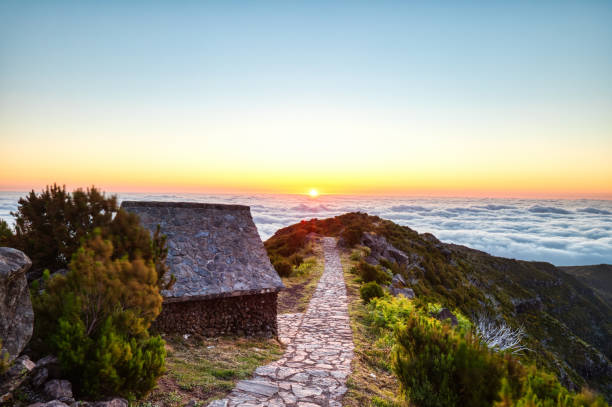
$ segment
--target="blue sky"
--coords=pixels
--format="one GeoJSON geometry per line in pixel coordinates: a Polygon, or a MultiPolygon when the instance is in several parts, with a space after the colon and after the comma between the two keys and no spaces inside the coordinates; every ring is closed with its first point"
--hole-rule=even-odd
{"type": "MultiPolygon", "coordinates": [[[[592,192],[612,193],[604,184],[612,179],[612,170],[606,170],[605,157],[612,149],[612,2],[271,2],[43,2],[3,1],[0,5],[0,124],[0,137],[15,153],[31,152],[42,160],[49,139],[65,149],[85,138],[123,143],[132,149],[148,141],[152,156],[162,156],[169,137],[193,149],[227,155],[244,140],[255,137],[262,139],[261,148],[253,147],[252,153],[264,158],[248,164],[252,166],[274,159],[265,155],[271,148],[276,156],[288,155],[307,137],[320,144],[335,138],[350,151],[333,150],[317,164],[331,171],[332,156],[346,153],[357,158],[343,162],[343,166],[357,169],[369,149],[350,150],[356,129],[375,128],[362,138],[380,137],[388,145],[399,144],[413,133],[418,144],[428,137],[432,141],[417,155],[440,161],[445,168],[465,168],[465,178],[480,176],[484,186],[487,168],[499,160],[494,145],[498,138],[520,153],[522,143],[527,154],[542,155],[551,150],[555,162],[567,161],[576,153],[578,174],[572,182],[574,190],[586,180],[598,177],[592,192]],[[477,164],[453,161],[455,149],[435,155],[437,146],[455,144],[465,139],[477,164]],[[340,117],[343,123],[339,132],[328,131],[330,117],[340,117]],[[298,129],[312,124],[312,134],[292,135],[287,129],[298,129]],[[276,119],[286,119],[283,129],[274,128],[276,119]],[[275,150],[288,137],[293,137],[291,145],[275,150]],[[227,145],[209,142],[211,138],[229,140],[227,145]],[[249,121],[238,129],[232,126],[246,117],[249,121]],[[405,130],[380,134],[386,127],[405,130]]],[[[44,173],[57,178],[69,173],[50,164],[19,182],[47,182],[44,173]]],[[[521,182],[511,176],[512,163],[505,163],[492,183],[521,182]]],[[[520,170],[547,182],[547,174],[533,174],[539,163],[529,161],[520,170]]],[[[306,180],[309,163],[301,160],[294,176],[306,180]]],[[[225,170],[220,166],[196,167],[203,175],[225,170]]],[[[426,181],[446,189],[452,181],[434,178],[426,181]]],[[[189,170],[176,163],[166,169],[180,175],[189,170]]],[[[389,160],[397,168],[403,160],[398,154],[389,160]]],[[[116,185],[119,180],[91,178],[95,181],[116,185]]],[[[7,165],[0,170],[22,172],[21,167],[7,165]]],[[[405,175],[404,185],[422,185],[405,175]]],[[[10,188],[12,182],[0,176],[0,183],[10,188]]],[[[95,162],[99,157],[90,151],[87,161],[95,162]]]]}

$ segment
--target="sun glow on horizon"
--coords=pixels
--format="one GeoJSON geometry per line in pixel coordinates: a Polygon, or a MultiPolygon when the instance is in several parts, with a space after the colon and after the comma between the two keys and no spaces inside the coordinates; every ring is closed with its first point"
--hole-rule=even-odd
{"type": "Polygon", "coordinates": [[[311,188],[313,189],[310,189],[309,193],[308,193],[311,198],[315,198],[319,196],[319,191],[318,193],[317,189],[311,188]]]}

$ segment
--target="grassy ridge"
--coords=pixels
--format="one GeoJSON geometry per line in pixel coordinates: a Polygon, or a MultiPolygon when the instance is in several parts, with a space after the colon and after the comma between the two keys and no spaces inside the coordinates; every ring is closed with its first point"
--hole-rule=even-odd
{"type": "Polygon", "coordinates": [[[612,391],[610,359],[612,355],[612,309],[580,281],[548,263],[521,261],[497,257],[462,246],[442,243],[430,234],[420,234],[411,229],[377,217],[361,213],[352,213],[328,219],[305,221],[280,230],[265,243],[272,256],[290,256],[300,251],[314,234],[338,237],[341,244],[350,247],[360,242],[366,234],[382,237],[391,245],[406,255],[407,261],[398,263],[390,258],[369,258],[395,273],[403,276],[419,299],[437,303],[468,316],[486,314],[502,318],[512,327],[524,326],[527,334],[526,345],[532,350],[524,355],[524,360],[534,362],[557,375],[564,384],[576,389],[586,384],[612,398],[612,391]]]}

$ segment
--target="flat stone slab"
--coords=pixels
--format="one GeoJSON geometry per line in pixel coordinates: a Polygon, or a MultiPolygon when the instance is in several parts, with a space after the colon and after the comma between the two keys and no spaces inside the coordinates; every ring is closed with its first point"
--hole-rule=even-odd
{"type": "Polygon", "coordinates": [[[278,316],[279,339],[287,346],[282,358],[270,364],[257,368],[252,379],[239,382],[226,399],[213,401],[207,407],[246,407],[250,406],[271,407],[340,407],[343,396],[347,390],[346,379],[350,373],[354,347],[347,305],[347,296],[342,267],[334,238],[323,238],[325,269],[306,312],[302,314],[282,314],[278,316]]]}

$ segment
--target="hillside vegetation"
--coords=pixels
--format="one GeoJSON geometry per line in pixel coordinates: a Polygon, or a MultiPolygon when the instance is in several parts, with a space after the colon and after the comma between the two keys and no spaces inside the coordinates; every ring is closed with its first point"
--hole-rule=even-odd
{"type": "MultiPolygon", "coordinates": [[[[543,370],[554,373],[565,386],[574,391],[587,386],[605,395],[609,400],[612,396],[612,309],[590,288],[577,278],[548,263],[521,261],[497,257],[462,246],[442,243],[431,234],[423,234],[380,218],[361,213],[351,213],[333,218],[306,221],[280,230],[266,242],[266,248],[275,266],[301,250],[314,235],[335,236],[348,251],[355,247],[364,249],[362,259],[355,258],[357,272],[368,271],[368,280],[384,284],[390,276],[400,274],[414,292],[420,303],[431,303],[446,307],[474,321],[478,317],[485,317],[513,328],[523,327],[526,335],[521,344],[529,349],[518,356],[525,366],[534,363],[543,370]]],[[[413,322],[413,326],[422,326],[421,322],[413,322]]]]}
{"type": "Polygon", "coordinates": [[[595,293],[611,307],[612,307],[612,265],[602,264],[597,265],[577,266],[558,267],[563,271],[574,276],[575,277],[584,284],[591,288],[595,293]]]}

